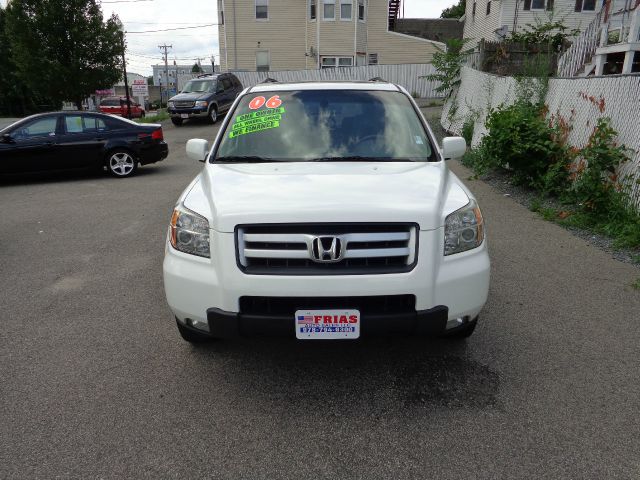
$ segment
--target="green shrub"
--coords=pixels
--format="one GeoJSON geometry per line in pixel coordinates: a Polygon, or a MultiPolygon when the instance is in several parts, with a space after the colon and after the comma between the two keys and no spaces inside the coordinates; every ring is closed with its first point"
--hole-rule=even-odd
{"type": "Polygon", "coordinates": [[[617,144],[615,140],[617,133],[611,126],[608,118],[600,118],[589,139],[587,146],[580,151],[579,158],[573,169],[569,191],[573,200],[585,210],[598,214],[609,214],[612,206],[620,207],[626,203],[624,199],[622,190],[625,186],[618,181],[617,168],[628,159],[626,148],[617,144]]]}
{"type": "Polygon", "coordinates": [[[474,130],[475,121],[473,117],[469,117],[463,124],[461,133],[466,142],[469,147],[472,141],[474,130]]]}
{"type": "Polygon", "coordinates": [[[544,117],[544,112],[541,105],[531,104],[525,101],[520,101],[512,105],[491,110],[486,121],[488,133],[483,139],[482,143],[487,155],[494,158],[494,162],[503,167],[512,170],[516,181],[534,188],[544,188],[546,174],[551,166],[559,163],[565,150],[554,138],[555,131],[544,117]]]}

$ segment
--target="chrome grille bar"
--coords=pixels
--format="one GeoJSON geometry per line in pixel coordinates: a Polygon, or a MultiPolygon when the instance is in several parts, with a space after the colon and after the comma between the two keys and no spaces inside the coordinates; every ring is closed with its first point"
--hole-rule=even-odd
{"type": "Polygon", "coordinates": [[[415,224],[369,224],[303,225],[290,224],[278,225],[240,226],[237,231],[238,264],[247,273],[285,275],[322,274],[322,272],[364,273],[370,271],[377,273],[389,273],[412,270],[416,259],[418,229],[415,224]],[[330,243],[337,238],[339,256],[330,261],[318,255],[318,241],[321,237],[330,243]]]}

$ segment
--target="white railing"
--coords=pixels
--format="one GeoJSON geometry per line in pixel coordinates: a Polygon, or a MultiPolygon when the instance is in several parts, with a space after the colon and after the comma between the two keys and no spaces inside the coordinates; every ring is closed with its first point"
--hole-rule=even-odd
{"type": "Polygon", "coordinates": [[[557,77],[573,77],[583,68],[594,55],[599,43],[601,22],[603,14],[602,8],[596,15],[592,22],[588,26],[576,39],[571,46],[559,59],[557,73],[557,77]]]}
{"type": "Polygon", "coordinates": [[[400,64],[398,65],[374,65],[354,67],[343,67],[318,70],[319,69],[288,71],[251,72],[237,71],[233,72],[245,87],[254,86],[269,78],[282,82],[333,81],[366,81],[378,77],[390,82],[404,87],[411,94],[421,98],[442,98],[443,94],[435,91],[440,83],[427,80],[425,76],[436,72],[432,64],[400,64]]]}

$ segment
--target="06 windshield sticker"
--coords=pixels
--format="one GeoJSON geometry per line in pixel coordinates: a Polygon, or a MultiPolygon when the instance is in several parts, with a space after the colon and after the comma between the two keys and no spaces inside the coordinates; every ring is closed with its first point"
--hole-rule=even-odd
{"type": "Polygon", "coordinates": [[[243,135],[280,127],[280,122],[285,111],[284,107],[272,108],[256,111],[241,115],[236,118],[228,138],[234,138],[243,135]]]}

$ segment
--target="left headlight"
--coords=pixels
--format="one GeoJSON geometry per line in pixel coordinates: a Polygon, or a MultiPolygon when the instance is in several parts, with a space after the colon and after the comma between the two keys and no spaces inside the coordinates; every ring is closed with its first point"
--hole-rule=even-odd
{"type": "Polygon", "coordinates": [[[187,209],[183,205],[178,205],[174,210],[171,218],[170,229],[170,244],[177,250],[186,253],[203,257],[210,258],[210,244],[209,225],[207,219],[200,215],[187,209]]]}
{"type": "Polygon", "coordinates": [[[479,208],[476,202],[471,200],[466,206],[448,215],[445,222],[445,230],[444,253],[445,256],[463,252],[478,247],[482,244],[484,237],[483,217],[479,208]]]}
{"type": "Polygon", "coordinates": [[[206,101],[196,101],[195,104],[196,107],[206,107],[208,106],[208,102],[206,101]]]}
{"type": "Polygon", "coordinates": [[[174,108],[174,102],[172,101],[168,101],[167,104],[168,108],[174,108]]]}

